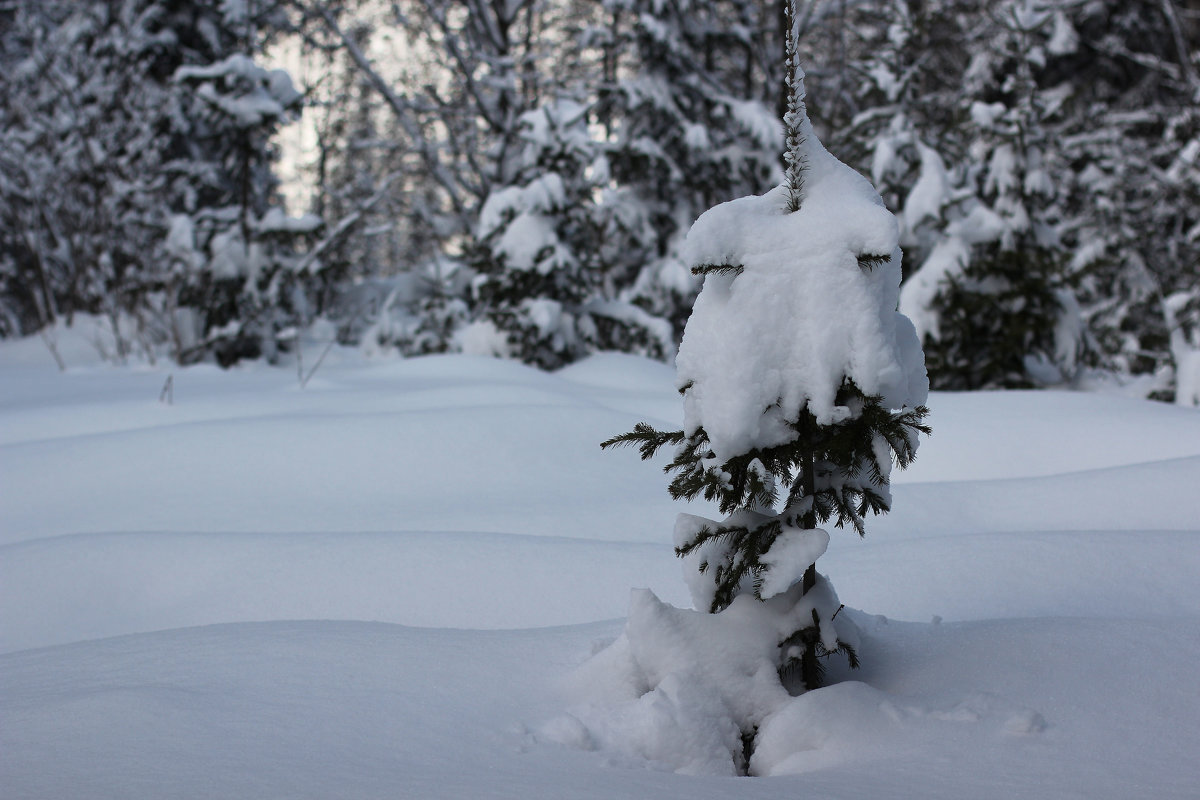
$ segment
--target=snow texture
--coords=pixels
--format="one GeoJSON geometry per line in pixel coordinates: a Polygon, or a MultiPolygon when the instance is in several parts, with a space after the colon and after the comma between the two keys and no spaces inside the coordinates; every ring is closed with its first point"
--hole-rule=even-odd
{"type": "Polygon", "coordinates": [[[561,207],[565,201],[565,191],[562,178],[553,172],[540,176],[521,187],[507,187],[491,194],[481,210],[478,230],[481,238],[486,238],[503,228],[493,247],[496,253],[503,256],[507,267],[521,271],[535,270],[544,273],[573,264],[575,259],[558,238],[550,212],[561,207]]]}
{"type": "MultiPolygon", "coordinates": [[[[667,609],[689,601],[665,535],[678,510],[653,475],[600,451],[595,443],[641,419],[680,425],[673,371],[664,364],[612,353],[593,357],[549,375],[509,362],[458,355],[402,360],[335,347],[302,392],[293,371],[248,363],[234,370],[146,363],[117,368],[103,361],[105,322],[82,315],[46,333],[69,367],[60,374],[40,337],[0,343],[0,795],[23,800],[255,797],[608,800],[766,800],[786,796],[845,798],[1195,798],[1200,721],[1194,666],[1200,659],[1200,416],[1194,409],[1112,395],[1056,391],[932,394],[939,432],[893,486],[897,502],[865,541],[835,536],[821,560],[850,607],[837,614],[860,629],[858,672],[830,663],[829,686],[782,702],[760,727],[750,770],[771,780],[676,775],[675,770],[726,774],[734,766],[729,714],[681,677],[697,673],[676,650],[721,617],[667,609]],[[699,735],[656,735],[671,718],[715,721],[699,735]],[[626,633],[631,585],[652,590],[638,602],[648,615],[626,633]],[[171,376],[173,403],[157,400],[171,376]],[[653,692],[646,674],[664,676],[653,692]]],[[[747,693],[730,707],[745,711],[777,696],[752,682],[756,651],[721,655],[747,693]]],[[[301,338],[309,365],[324,346],[301,338]]]]}
{"type": "Polygon", "coordinates": [[[970,262],[972,245],[998,240],[1006,230],[1006,223],[998,214],[982,203],[974,203],[963,217],[952,221],[946,227],[945,236],[938,240],[920,267],[904,284],[900,291],[899,311],[912,321],[920,342],[928,336],[939,338],[938,315],[934,308],[934,299],[949,279],[959,277],[970,262]]]}
{"type": "Polygon", "coordinates": [[[1181,314],[1193,296],[1187,292],[1180,292],[1171,295],[1164,299],[1163,304],[1164,315],[1169,328],[1169,341],[1175,368],[1175,380],[1176,384],[1175,401],[1178,405],[1190,407],[1200,407],[1200,328],[1195,328],[1189,338],[1180,319],[1181,314]]]}
{"type": "Polygon", "coordinates": [[[690,264],[741,267],[741,274],[715,273],[708,275],[687,326],[677,359],[679,387],[685,387],[685,433],[704,427],[718,462],[759,447],[781,444],[792,436],[786,423],[796,420],[806,405],[822,425],[843,420],[849,412],[834,401],[845,379],[851,379],[867,395],[879,395],[887,408],[913,407],[925,402],[928,386],[920,345],[911,323],[897,311],[900,278],[897,224],[867,180],[835,159],[820,145],[806,120],[808,165],[802,209],[785,214],[786,189],[782,186],[762,196],[741,198],[715,207],[699,217],[687,236],[684,254],[690,264]],[[888,256],[888,262],[868,270],[858,266],[859,255],[888,256]]]}
{"type": "Polygon", "coordinates": [[[822,529],[804,529],[785,527],[768,550],[759,560],[767,568],[759,593],[762,598],[768,599],[784,592],[800,580],[808,567],[814,564],[827,550],[830,538],[828,532],[822,529]]]}
{"type": "Polygon", "coordinates": [[[264,233],[311,233],[320,229],[324,223],[321,217],[313,214],[306,214],[296,217],[289,217],[282,208],[272,207],[258,221],[256,226],[258,231],[264,233]]]}
{"type": "MultiPolygon", "coordinates": [[[[587,733],[572,738],[634,755],[681,774],[734,775],[744,772],[742,734],[768,721],[789,699],[777,675],[778,643],[810,618],[815,605],[837,607],[836,597],[824,578],[798,602],[792,597],[761,602],[749,595],[740,595],[719,615],[679,608],[664,603],[648,590],[634,590],[624,634],[570,678],[578,695],[592,701],[572,714],[587,733]]],[[[856,631],[846,617],[835,621],[824,638],[857,642],[856,631]]]]}
{"type": "Polygon", "coordinates": [[[200,96],[234,120],[240,128],[257,128],[265,122],[284,118],[288,110],[302,100],[302,96],[295,88],[287,71],[280,69],[266,69],[255,64],[252,58],[242,54],[235,54],[210,65],[181,67],[174,73],[174,80],[179,82],[192,81],[202,82],[197,91],[200,96]]]}
{"type": "Polygon", "coordinates": [[[920,171],[918,179],[909,192],[905,200],[903,214],[906,229],[911,232],[927,219],[936,223],[941,217],[942,208],[949,198],[951,189],[944,163],[938,153],[928,146],[918,143],[917,148],[920,160],[920,171]]]}

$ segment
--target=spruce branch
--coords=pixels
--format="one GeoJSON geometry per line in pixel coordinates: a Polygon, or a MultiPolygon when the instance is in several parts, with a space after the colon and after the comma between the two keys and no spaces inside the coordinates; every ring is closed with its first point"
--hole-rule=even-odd
{"type": "Polygon", "coordinates": [[[704,526],[687,541],[674,549],[677,556],[686,557],[705,544],[718,543],[720,552],[716,558],[704,561],[700,566],[701,573],[706,573],[711,569],[714,574],[715,590],[709,613],[717,613],[728,607],[739,593],[739,589],[747,578],[751,580],[755,597],[760,600],[764,572],[768,566],[760,561],[783,531],[779,519],[773,519],[755,528],[735,525],[716,527],[704,526]]]}
{"type": "Polygon", "coordinates": [[[744,267],[739,265],[725,264],[702,264],[691,267],[691,272],[695,275],[706,275],[714,273],[719,274],[726,274],[739,275],[744,271],[744,267]]]}
{"type": "Polygon", "coordinates": [[[660,432],[646,423],[637,423],[632,431],[616,436],[601,443],[601,448],[618,447],[628,445],[638,445],[642,461],[653,457],[660,448],[668,444],[678,444],[685,439],[683,431],[660,432]]]}
{"type": "Polygon", "coordinates": [[[857,256],[857,260],[859,267],[865,271],[870,271],[877,267],[885,265],[890,259],[890,255],[872,254],[861,254],[857,256]]]}
{"type": "MultiPolygon", "coordinates": [[[[817,611],[813,608],[812,613],[813,624],[796,631],[780,642],[779,647],[785,654],[784,662],[778,671],[781,681],[785,687],[794,685],[798,682],[803,684],[806,689],[815,689],[823,683],[825,669],[820,660],[836,654],[844,655],[850,668],[859,669],[860,661],[854,647],[840,639],[836,639],[836,647],[831,650],[825,647],[820,638],[820,620],[817,611]],[[808,658],[785,655],[793,647],[801,649],[808,658]]],[[[840,606],[831,618],[831,622],[844,606],[840,606]]]]}
{"type": "Polygon", "coordinates": [[[894,412],[881,405],[881,398],[865,395],[849,381],[839,393],[838,404],[854,409],[850,421],[822,427],[806,407],[790,425],[806,448],[797,448],[795,442],[750,450],[718,464],[713,457],[707,432],[702,428],[687,436],[681,431],[661,432],[642,422],[631,431],[603,442],[602,448],[636,444],[643,460],[651,459],[664,445],[677,445],[673,458],[662,470],[674,476],[667,489],[673,499],[690,501],[700,497],[716,503],[723,514],[755,506],[769,508],[777,503],[782,487],[787,487],[786,506],[793,513],[802,506],[813,514],[813,524],[823,524],[832,518],[838,527],[849,525],[863,535],[865,514],[883,514],[891,507],[885,491],[889,481],[875,443],[881,440],[894,463],[904,468],[914,459],[917,435],[931,431],[922,421],[928,412],[923,406],[894,412]],[[815,483],[809,490],[794,477],[803,465],[805,453],[811,456],[815,483]]]}

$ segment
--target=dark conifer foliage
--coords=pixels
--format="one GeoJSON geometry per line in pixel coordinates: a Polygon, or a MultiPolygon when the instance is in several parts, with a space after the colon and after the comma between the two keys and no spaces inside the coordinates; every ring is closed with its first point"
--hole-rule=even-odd
{"type": "Polygon", "coordinates": [[[1023,251],[1003,250],[996,246],[989,255],[982,256],[965,268],[961,274],[948,278],[934,302],[941,308],[939,338],[925,342],[926,362],[936,388],[954,391],[1011,388],[1033,388],[1061,383],[1064,377],[1056,365],[1067,359],[1055,352],[1061,339],[1056,329],[1073,297],[1062,260],[1043,248],[1023,251]]]}

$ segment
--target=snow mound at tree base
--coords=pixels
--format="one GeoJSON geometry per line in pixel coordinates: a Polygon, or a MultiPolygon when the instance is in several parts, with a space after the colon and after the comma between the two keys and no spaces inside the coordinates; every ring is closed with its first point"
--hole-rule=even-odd
{"type": "MultiPolygon", "coordinates": [[[[569,676],[565,691],[576,702],[568,711],[541,726],[536,738],[571,748],[605,753],[611,765],[643,766],[684,775],[769,776],[821,773],[856,766],[920,760],[929,752],[970,753],[1030,748],[1053,724],[1050,714],[998,692],[984,674],[978,682],[969,680],[980,639],[974,626],[900,624],[906,635],[915,634],[918,642],[897,648],[888,620],[847,610],[838,616],[844,627],[871,629],[880,636],[867,636],[860,644],[876,661],[893,662],[891,680],[928,682],[950,640],[960,642],[967,657],[957,662],[948,691],[896,693],[850,678],[859,674],[830,663],[830,685],[791,698],[777,681],[773,658],[775,613],[737,604],[717,615],[672,608],[644,590],[635,592],[626,631],[569,676]],[[929,661],[911,657],[924,644],[929,661]]],[[[1003,646],[1004,634],[992,639],[991,647],[1003,646]]]]}
{"type": "Polygon", "coordinates": [[[794,626],[781,603],[760,603],[749,596],[740,596],[721,614],[707,614],[666,605],[648,590],[634,590],[627,624],[620,638],[581,669],[575,679],[593,702],[577,716],[590,733],[584,740],[641,757],[683,774],[734,775],[744,772],[742,737],[789,697],[777,677],[778,643],[794,626]]]}
{"type": "MultiPolygon", "coordinates": [[[[774,605],[743,597],[719,615],[669,607],[647,590],[634,591],[629,620],[621,636],[578,669],[568,680],[568,693],[578,701],[572,709],[542,726],[539,736],[548,741],[583,750],[601,750],[623,761],[688,775],[732,776],[739,775],[769,776],[805,773],[863,760],[876,760],[923,752],[966,737],[990,739],[1041,734],[1049,724],[1041,712],[987,691],[971,690],[957,697],[929,703],[888,693],[859,681],[847,680],[791,698],[779,682],[777,646],[790,615],[774,605]]],[[[846,611],[838,617],[840,637],[857,640],[857,627],[846,611]]],[[[872,619],[858,614],[867,625],[872,619]]]]}

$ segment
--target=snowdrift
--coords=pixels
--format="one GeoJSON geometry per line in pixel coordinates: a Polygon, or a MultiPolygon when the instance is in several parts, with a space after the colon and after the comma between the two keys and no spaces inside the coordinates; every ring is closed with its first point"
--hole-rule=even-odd
{"type": "Polygon", "coordinates": [[[687,604],[670,541],[675,512],[655,466],[600,453],[598,442],[642,418],[679,426],[672,369],[630,357],[602,355],[551,376],[508,363],[462,357],[394,361],[335,351],[303,392],[288,370],[250,365],[224,374],[208,368],[110,367],[65,346],[72,368],[60,375],[36,340],[0,345],[0,787],[5,798],[177,798],[225,796],[473,798],[984,797],[1192,797],[1200,777],[1200,704],[1193,687],[1200,637],[1200,416],[1185,409],[1109,396],[1047,392],[931,396],[932,435],[911,471],[896,476],[894,513],[876,521],[865,540],[835,529],[823,563],[861,632],[863,668],[792,702],[756,753],[764,779],[677,774],[670,742],[638,740],[636,710],[623,731],[590,728],[577,683],[636,696],[636,686],[606,686],[589,659],[621,634],[632,588],[648,588],[667,603],[687,604]],[[174,375],[174,405],[157,402],[169,373],[174,375]]]}

